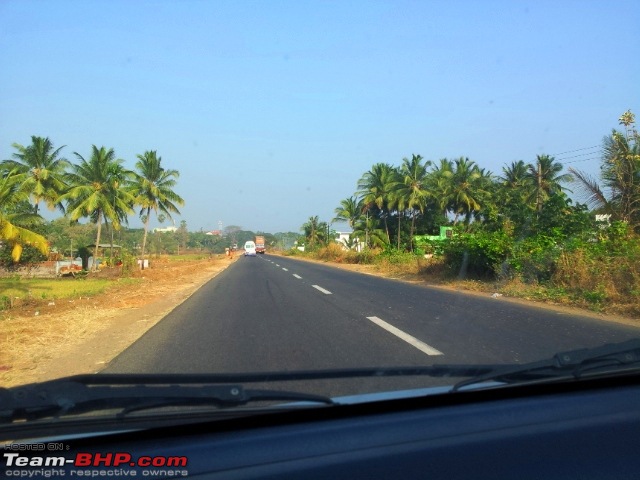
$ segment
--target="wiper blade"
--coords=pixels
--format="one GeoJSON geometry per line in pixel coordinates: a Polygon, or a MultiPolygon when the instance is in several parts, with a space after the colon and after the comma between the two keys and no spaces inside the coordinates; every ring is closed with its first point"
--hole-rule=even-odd
{"type": "Polygon", "coordinates": [[[336,406],[335,400],[325,396],[289,391],[254,389],[245,389],[242,384],[247,383],[358,378],[375,378],[409,376],[423,376],[447,378],[469,378],[455,384],[451,391],[455,392],[466,386],[491,381],[510,383],[556,379],[569,375],[577,378],[589,371],[640,363],[640,340],[636,340],[590,349],[584,349],[556,354],[552,359],[521,365],[446,365],[383,367],[302,371],[215,374],[97,374],[72,376],[51,381],[9,388],[0,388],[0,423],[64,416],[102,410],[119,410],[119,416],[138,410],[174,406],[215,406],[221,408],[241,406],[251,402],[272,401],[311,402],[336,406]]]}
{"type": "Polygon", "coordinates": [[[466,386],[492,381],[500,382],[508,384],[557,381],[569,378],[578,379],[586,375],[613,373],[618,373],[627,368],[640,369],[640,338],[614,344],[607,344],[596,348],[582,349],[556,353],[552,358],[527,364],[498,366],[491,371],[459,382],[454,385],[451,391],[455,392],[466,386]]]}
{"type": "Polygon", "coordinates": [[[0,423],[9,423],[19,420],[30,420],[91,412],[91,411],[121,409],[121,416],[133,411],[170,406],[216,406],[222,408],[241,406],[250,402],[275,400],[310,402],[335,405],[331,398],[319,395],[287,391],[251,389],[245,389],[241,384],[248,383],[355,378],[374,378],[408,376],[422,376],[460,378],[481,375],[493,370],[494,366],[461,365],[457,366],[433,365],[432,366],[380,367],[353,369],[215,374],[96,374],[72,376],[50,381],[9,388],[0,388],[0,423]]]}
{"type": "MultiPolygon", "coordinates": [[[[0,389],[0,423],[9,423],[19,420],[31,420],[80,414],[95,411],[117,409],[120,417],[134,411],[172,406],[213,406],[221,408],[242,406],[251,402],[268,401],[302,401],[333,405],[333,399],[323,396],[296,392],[261,389],[246,389],[239,385],[204,385],[156,384],[136,385],[123,383],[108,385],[95,384],[82,377],[83,382],[66,379],[57,380],[10,389],[0,389]]],[[[98,374],[93,379],[100,379],[98,374]]]]}

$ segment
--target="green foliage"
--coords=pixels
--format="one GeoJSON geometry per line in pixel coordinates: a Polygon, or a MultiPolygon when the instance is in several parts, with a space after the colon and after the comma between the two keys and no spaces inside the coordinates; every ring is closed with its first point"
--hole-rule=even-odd
{"type": "Polygon", "coordinates": [[[10,308],[11,308],[11,299],[9,296],[5,295],[1,295],[0,298],[0,311],[2,310],[6,310],[10,308]]]}
{"type": "Polygon", "coordinates": [[[468,273],[475,276],[484,277],[492,276],[501,271],[503,262],[511,255],[513,248],[513,239],[506,233],[502,231],[494,232],[486,232],[482,231],[474,234],[461,233],[453,236],[451,240],[443,242],[443,254],[449,269],[453,273],[464,276],[468,273]]]}
{"type": "Polygon", "coordinates": [[[25,267],[33,267],[38,263],[46,260],[47,256],[43,254],[37,249],[28,245],[24,245],[21,256],[17,263],[12,260],[12,246],[8,244],[4,244],[0,246],[0,267],[10,270],[14,270],[25,267]]]}
{"type": "Polygon", "coordinates": [[[374,257],[376,262],[384,262],[392,264],[403,264],[413,262],[416,260],[417,254],[400,250],[390,247],[385,250],[380,254],[374,257]]]}
{"type": "Polygon", "coordinates": [[[562,251],[561,243],[562,235],[557,228],[546,234],[540,234],[533,237],[526,238],[518,242],[513,246],[512,256],[506,261],[510,268],[510,274],[519,276],[524,280],[528,282],[540,282],[547,281],[551,278],[555,271],[555,265],[562,251]]]}
{"type": "Polygon", "coordinates": [[[137,257],[129,252],[125,250],[121,252],[122,269],[122,273],[124,276],[129,275],[139,269],[137,262],[137,257]]]}

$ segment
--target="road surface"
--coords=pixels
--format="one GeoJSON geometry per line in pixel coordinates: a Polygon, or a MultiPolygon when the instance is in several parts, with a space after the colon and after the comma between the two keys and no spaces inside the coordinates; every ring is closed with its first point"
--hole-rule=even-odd
{"type": "MultiPolygon", "coordinates": [[[[640,337],[639,328],[494,299],[414,285],[279,256],[261,255],[240,259],[205,285],[109,364],[103,372],[190,373],[223,373],[442,364],[489,364],[522,363],[549,357],[559,351],[595,346],[640,337]]],[[[313,390],[332,395],[358,393],[376,388],[370,379],[314,383],[313,390]]],[[[403,388],[451,383],[445,379],[412,378],[390,380],[384,388],[403,388]]]]}

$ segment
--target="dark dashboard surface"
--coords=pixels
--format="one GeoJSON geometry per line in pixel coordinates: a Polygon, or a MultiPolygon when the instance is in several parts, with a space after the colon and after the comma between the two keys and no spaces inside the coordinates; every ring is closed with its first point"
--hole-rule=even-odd
{"type": "MultiPolygon", "coordinates": [[[[513,388],[327,408],[220,421],[180,427],[170,427],[71,441],[67,457],[72,459],[75,452],[127,452],[134,457],[187,456],[188,464],[173,475],[199,479],[220,478],[307,478],[311,479],[398,478],[442,479],[469,478],[598,478],[640,478],[640,382],[637,376],[621,380],[612,379],[530,388],[513,388]]],[[[171,478],[167,474],[134,467],[126,475],[151,478],[171,478]]],[[[92,470],[114,470],[103,466],[92,470]]],[[[68,473],[78,468],[66,467],[68,473]]]]}

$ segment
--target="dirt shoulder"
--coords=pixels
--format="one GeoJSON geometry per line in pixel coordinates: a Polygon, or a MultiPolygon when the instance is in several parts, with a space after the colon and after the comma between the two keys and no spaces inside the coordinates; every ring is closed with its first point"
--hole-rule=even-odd
{"type": "Polygon", "coordinates": [[[151,268],[139,273],[134,281],[114,281],[114,285],[104,294],[49,305],[16,309],[5,312],[1,321],[2,329],[0,336],[0,386],[6,387],[83,373],[95,373],[195,292],[199,288],[230,265],[237,257],[232,260],[224,256],[216,256],[208,259],[187,261],[154,261],[151,268]]]}

